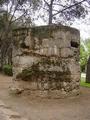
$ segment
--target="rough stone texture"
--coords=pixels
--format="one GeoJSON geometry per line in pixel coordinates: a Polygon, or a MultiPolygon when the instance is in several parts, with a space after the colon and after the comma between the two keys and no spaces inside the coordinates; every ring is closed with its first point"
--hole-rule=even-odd
{"type": "Polygon", "coordinates": [[[90,83],[90,56],[87,63],[87,67],[86,76],[86,82],[89,83],[90,83]]]}
{"type": "Polygon", "coordinates": [[[78,30],[65,26],[59,25],[61,26],[56,25],[52,25],[50,26],[44,26],[29,28],[23,28],[17,29],[13,31],[14,41],[15,47],[14,45],[13,58],[13,70],[14,74],[13,79],[17,81],[14,82],[14,86],[19,88],[24,91],[26,90],[30,90],[31,94],[47,97],[55,97],[55,98],[79,94],[79,88],[80,74],[79,57],[80,39],[80,35],[78,30]]]}

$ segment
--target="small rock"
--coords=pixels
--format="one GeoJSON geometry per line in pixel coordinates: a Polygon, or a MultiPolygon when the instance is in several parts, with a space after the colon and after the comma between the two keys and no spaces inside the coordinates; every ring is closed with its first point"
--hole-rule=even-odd
{"type": "Polygon", "coordinates": [[[10,90],[11,93],[14,94],[21,94],[23,91],[23,89],[14,87],[11,87],[10,90]]]}

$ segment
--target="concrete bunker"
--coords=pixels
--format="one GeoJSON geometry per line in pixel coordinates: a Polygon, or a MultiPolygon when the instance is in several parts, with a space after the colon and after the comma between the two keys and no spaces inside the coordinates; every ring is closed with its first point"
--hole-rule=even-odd
{"type": "Polygon", "coordinates": [[[28,90],[33,94],[37,96],[48,97],[60,98],[62,97],[75,95],[79,94],[79,90],[80,72],[79,58],[80,38],[80,34],[78,30],[76,29],[65,26],[60,25],[52,25],[48,26],[43,26],[28,28],[23,28],[15,29],[13,32],[14,43],[13,58],[13,71],[14,73],[13,78],[15,81],[16,85],[22,89],[23,91],[28,90]]]}

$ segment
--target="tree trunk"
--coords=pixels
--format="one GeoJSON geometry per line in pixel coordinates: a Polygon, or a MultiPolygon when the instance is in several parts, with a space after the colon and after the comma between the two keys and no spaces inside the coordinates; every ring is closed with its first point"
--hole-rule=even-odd
{"type": "Polygon", "coordinates": [[[52,14],[53,10],[53,4],[54,0],[51,0],[51,2],[49,6],[49,22],[48,23],[49,25],[52,24],[53,12],[52,14]]]}
{"type": "Polygon", "coordinates": [[[90,56],[87,63],[87,67],[86,76],[86,83],[90,83],[90,56]]]}
{"type": "Polygon", "coordinates": [[[52,8],[48,9],[50,10],[49,13],[49,24],[48,22],[49,25],[52,24],[52,8]]]}

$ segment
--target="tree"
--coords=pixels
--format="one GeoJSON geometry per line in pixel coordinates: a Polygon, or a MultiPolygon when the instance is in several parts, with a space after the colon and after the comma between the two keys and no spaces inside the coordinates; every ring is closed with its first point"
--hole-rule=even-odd
{"type": "Polygon", "coordinates": [[[81,71],[84,72],[85,72],[85,69],[87,64],[88,56],[88,52],[84,50],[86,49],[84,47],[81,43],[80,48],[80,61],[81,71]]]}
{"type": "Polygon", "coordinates": [[[90,38],[89,38],[85,40],[85,45],[90,56],[90,38]]]}
{"type": "Polygon", "coordinates": [[[81,71],[83,71],[84,73],[87,63],[88,59],[90,56],[90,39],[86,39],[85,41],[81,40],[82,41],[80,47],[80,59],[81,71]]]}
{"type": "Polygon", "coordinates": [[[88,0],[64,0],[66,1],[62,0],[41,0],[43,1],[41,7],[42,5],[43,10],[45,11],[44,14],[41,15],[43,16],[45,20],[48,19],[48,25],[49,24],[51,24],[55,22],[55,23],[57,22],[61,22],[59,23],[64,22],[69,21],[69,22],[74,20],[75,18],[79,18],[82,17],[83,19],[88,12],[90,1],[88,0]],[[45,12],[48,12],[47,13],[47,16],[45,14],[45,12]],[[46,17],[48,16],[48,18],[46,17]]]}
{"type": "MultiPolygon", "coordinates": [[[[32,12],[35,8],[35,10],[37,9],[37,5],[35,4],[36,2],[35,3],[30,0],[31,1],[25,0],[1,0],[0,3],[0,53],[1,57],[0,55],[1,61],[1,68],[3,68],[3,65],[6,64],[7,60],[6,59],[9,53],[11,52],[13,40],[12,39],[12,33],[11,35],[13,28],[14,28],[18,26],[18,25],[21,26],[19,25],[23,26],[27,25],[26,22],[27,20],[29,25],[31,24],[31,18],[32,12]]],[[[12,61],[11,62],[12,64],[12,61]]]]}

